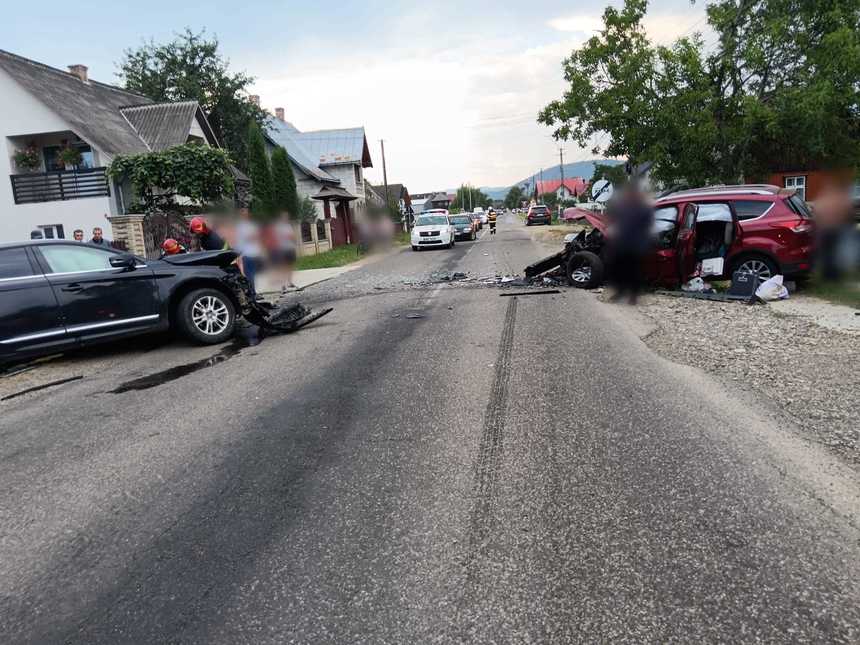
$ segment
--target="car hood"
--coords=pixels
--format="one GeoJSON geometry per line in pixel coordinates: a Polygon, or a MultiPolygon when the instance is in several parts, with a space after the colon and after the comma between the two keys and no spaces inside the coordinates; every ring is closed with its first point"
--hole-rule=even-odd
{"type": "Polygon", "coordinates": [[[588,211],[578,208],[572,207],[564,210],[562,217],[565,220],[574,220],[584,219],[595,228],[602,233],[606,233],[608,225],[605,214],[588,211]]]}
{"type": "Polygon", "coordinates": [[[413,228],[413,232],[419,233],[422,232],[429,232],[438,231],[440,232],[448,228],[448,225],[430,225],[428,226],[417,226],[413,228]]]}
{"type": "Polygon", "coordinates": [[[164,261],[172,265],[193,266],[212,266],[227,267],[239,257],[239,254],[231,250],[220,250],[216,251],[208,251],[178,254],[161,258],[164,261]]]}

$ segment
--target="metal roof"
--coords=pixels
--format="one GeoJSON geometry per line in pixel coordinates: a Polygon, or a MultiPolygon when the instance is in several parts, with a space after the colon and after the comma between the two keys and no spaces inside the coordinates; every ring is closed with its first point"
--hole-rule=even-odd
{"type": "MultiPolygon", "coordinates": [[[[157,103],[121,108],[121,112],[139,135],[153,151],[158,151],[186,143],[193,122],[198,113],[202,116],[202,111],[196,101],[183,101],[175,103],[157,103]]],[[[200,120],[208,143],[217,146],[217,142],[204,116],[200,120]]]]}
{"type": "Polygon", "coordinates": [[[319,163],[308,150],[301,139],[301,132],[292,124],[274,117],[269,117],[266,122],[266,136],[275,144],[285,148],[287,154],[294,163],[308,175],[320,181],[336,183],[340,181],[319,167],[319,163]]]}
{"type": "Polygon", "coordinates": [[[350,163],[357,163],[370,168],[372,164],[363,127],[314,131],[297,134],[298,138],[307,150],[320,166],[350,163]]]}

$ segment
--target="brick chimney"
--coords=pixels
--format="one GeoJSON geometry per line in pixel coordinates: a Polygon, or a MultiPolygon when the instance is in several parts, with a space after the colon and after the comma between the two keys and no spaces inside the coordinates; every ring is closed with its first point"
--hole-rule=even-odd
{"type": "Polygon", "coordinates": [[[76,76],[83,82],[88,82],[88,67],[84,65],[80,64],[76,64],[70,65],[68,67],[70,73],[76,76]]]}
{"type": "Polygon", "coordinates": [[[282,121],[285,121],[285,111],[283,107],[276,107],[275,110],[275,114],[276,118],[282,121]]]}
{"type": "Polygon", "coordinates": [[[250,102],[259,107],[260,103],[260,96],[258,95],[249,95],[249,98],[250,102]]]}

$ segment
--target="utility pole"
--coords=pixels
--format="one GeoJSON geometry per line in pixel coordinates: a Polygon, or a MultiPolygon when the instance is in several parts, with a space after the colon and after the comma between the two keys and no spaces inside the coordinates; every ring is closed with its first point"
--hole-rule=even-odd
{"type": "Polygon", "coordinates": [[[543,187],[543,169],[541,166],[539,176],[540,178],[539,183],[540,181],[539,186],[536,190],[536,200],[539,204],[541,195],[541,190],[543,187]]]}
{"type": "MultiPolygon", "coordinates": [[[[559,148],[560,167],[561,189],[560,187],[561,195],[565,195],[566,188],[564,182],[564,173],[563,152],[563,148],[559,148]]],[[[560,218],[563,211],[563,200],[558,200],[557,208],[558,212],[560,218]]]]}

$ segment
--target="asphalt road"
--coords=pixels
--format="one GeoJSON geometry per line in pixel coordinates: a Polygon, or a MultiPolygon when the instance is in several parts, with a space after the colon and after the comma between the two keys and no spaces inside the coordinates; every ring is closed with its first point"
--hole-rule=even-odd
{"type": "Polygon", "coordinates": [[[78,363],[83,379],[0,403],[0,643],[192,643],[857,642],[860,637],[860,487],[856,472],[776,423],[741,391],[727,391],[701,373],[664,361],[646,349],[635,313],[578,291],[505,298],[497,288],[409,285],[437,270],[516,274],[543,252],[519,223],[507,217],[498,235],[445,250],[398,254],[303,292],[305,302],[334,304],[333,314],[293,336],[270,338],[236,353],[224,352],[207,367],[155,379],[156,386],[113,393],[121,384],[216,355],[217,350],[169,344],[104,349],[102,357],[78,363]]]}

